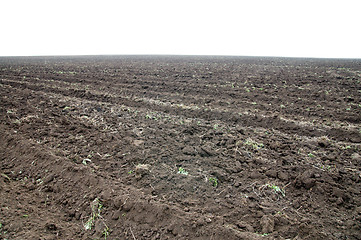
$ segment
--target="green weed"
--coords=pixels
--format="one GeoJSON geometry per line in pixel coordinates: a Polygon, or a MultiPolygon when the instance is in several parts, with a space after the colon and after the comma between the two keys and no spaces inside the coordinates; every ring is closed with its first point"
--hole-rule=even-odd
{"type": "Polygon", "coordinates": [[[180,167],[179,168],[177,173],[179,174],[188,175],[188,173],[184,168],[180,167]]]}
{"type": "Polygon", "coordinates": [[[243,144],[246,146],[250,146],[251,147],[255,150],[258,150],[264,147],[263,143],[259,143],[249,138],[245,140],[243,144]]]}
{"type": "Polygon", "coordinates": [[[217,187],[218,185],[218,179],[213,177],[210,177],[209,180],[209,182],[211,182],[213,186],[213,187],[217,187]]]}
{"type": "Polygon", "coordinates": [[[320,167],[322,170],[331,171],[331,166],[327,165],[321,165],[320,167]]]}
{"type": "Polygon", "coordinates": [[[0,221],[0,239],[6,240],[8,239],[4,237],[5,234],[7,234],[7,231],[3,231],[3,225],[0,221]],[[1,236],[3,235],[3,239],[1,236]]]}
{"type": "Polygon", "coordinates": [[[285,196],[285,190],[273,184],[267,184],[266,186],[272,189],[273,189],[276,194],[281,194],[284,198],[285,196]]]}
{"type": "Polygon", "coordinates": [[[99,199],[97,197],[91,204],[91,215],[88,220],[84,225],[85,230],[91,230],[94,224],[97,219],[101,219],[102,220],[105,227],[104,228],[102,233],[104,237],[105,240],[106,240],[109,234],[109,229],[107,225],[105,223],[101,215],[101,211],[103,207],[103,206],[99,199]]]}
{"type": "Polygon", "coordinates": [[[110,233],[109,232],[109,228],[110,227],[106,226],[105,227],[102,234],[103,234],[104,238],[104,240],[106,240],[110,233]]]}

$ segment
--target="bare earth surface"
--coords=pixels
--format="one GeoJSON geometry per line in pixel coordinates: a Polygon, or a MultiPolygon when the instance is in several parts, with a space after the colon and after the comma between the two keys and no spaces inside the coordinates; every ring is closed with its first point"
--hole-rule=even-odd
{"type": "Polygon", "coordinates": [[[361,239],[361,60],[336,60],[240,57],[112,56],[82,57],[36,57],[0,58],[0,239],[230,239],[361,239]]]}

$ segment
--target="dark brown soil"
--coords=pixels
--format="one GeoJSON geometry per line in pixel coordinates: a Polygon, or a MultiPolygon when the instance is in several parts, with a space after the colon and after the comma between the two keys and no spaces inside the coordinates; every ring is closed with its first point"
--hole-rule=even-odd
{"type": "Polygon", "coordinates": [[[0,239],[257,239],[361,239],[361,60],[301,59],[243,57],[91,56],[85,57],[54,57],[0,58],[0,239]]]}

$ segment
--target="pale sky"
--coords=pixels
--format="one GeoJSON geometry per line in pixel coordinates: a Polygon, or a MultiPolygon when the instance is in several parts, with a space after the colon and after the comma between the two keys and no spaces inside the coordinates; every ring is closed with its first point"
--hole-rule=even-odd
{"type": "Polygon", "coordinates": [[[208,0],[137,0],[121,1],[102,0],[96,1],[68,0],[0,0],[0,56],[55,55],[139,54],[215,55],[266,56],[317,57],[350,58],[361,58],[361,0],[299,0],[250,0],[244,1],[220,0],[216,1],[208,0]]]}

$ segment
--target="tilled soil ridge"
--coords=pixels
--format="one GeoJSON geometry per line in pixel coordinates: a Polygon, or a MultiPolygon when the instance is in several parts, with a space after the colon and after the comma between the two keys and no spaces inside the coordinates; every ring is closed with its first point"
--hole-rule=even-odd
{"type": "Polygon", "coordinates": [[[279,58],[106,56],[90,57],[78,57],[0,58],[0,204],[0,237],[4,239],[360,239],[361,225],[361,180],[360,72],[360,60],[283,59],[279,58]]]}

